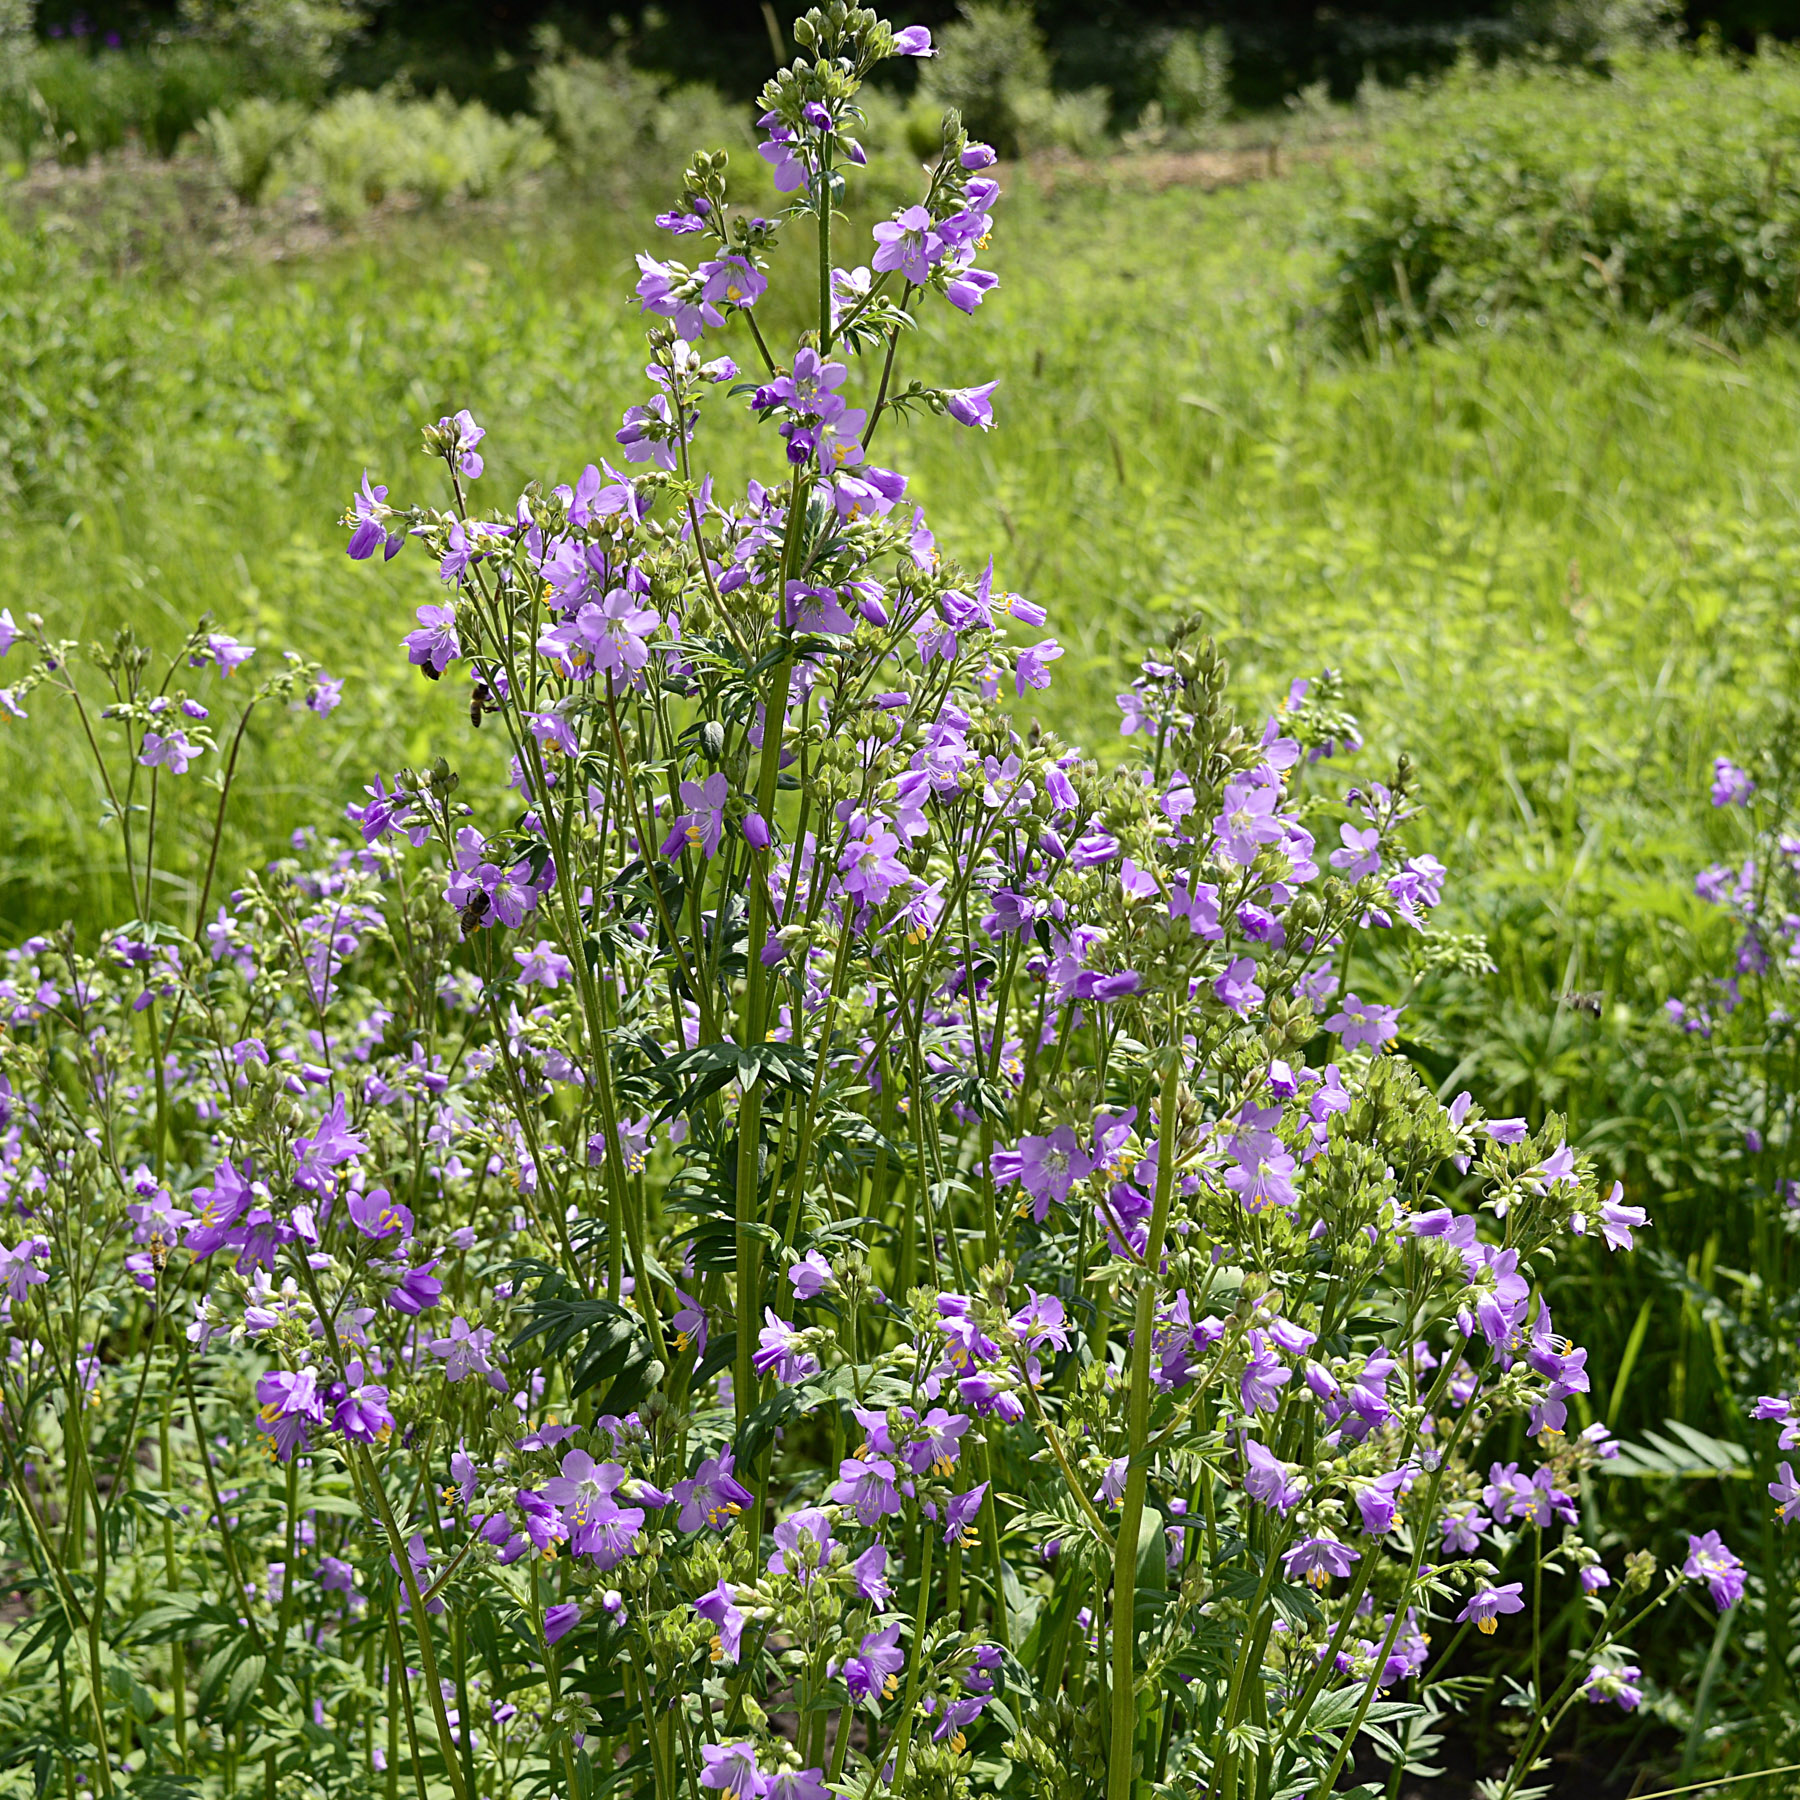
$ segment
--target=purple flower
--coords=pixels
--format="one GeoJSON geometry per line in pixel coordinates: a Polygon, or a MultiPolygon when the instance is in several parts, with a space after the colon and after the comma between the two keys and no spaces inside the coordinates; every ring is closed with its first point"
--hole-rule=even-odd
{"type": "Polygon", "coordinates": [[[1241,1017],[1264,999],[1264,991],[1256,981],[1257,965],[1253,957],[1236,958],[1213,984],[1214,993],[1221,1003],[1241,1017]]]}
{"type": "Polygon", "coordinates": [[[932,1734],[934,1743],[948,1739],[951,1750],[960,1755],[966,1746],[964,1727],[972,1723],[986,1707],[986,1697],[969,1697],[953,1702],[944,1708],[943,1713],[932,1734]]]}
{"type": "Polygon", "coordinates": [[[1796,1481],[1791,1463],[1784,1461],[1779,1465],[1778,1480],[1767,1484],[1767,1490],[1771,1498],[1777,1501],[1777,1512],[1784,1525],[1793,1523],[1796,1517],[1800,1517],[1800,1481],[1796,1481]]]}
{"type": "Polygon", "coordinates": [[[1254,1129],[1235,1138],[1230,1146],[1238,1160],[1225,1172],[1226,1185],[1236,1192],[1247,1213],[1255,1215],[1273,1206],[1292,1208],[1299,1202],[1293,1178],[1297,1171],[1296,1159],[1271,1132],[1254,1129]]]}
{"type": "Polygon", "coordinates": [[[828,1287],[835,1285],[835,1276],[830,1264],[820,1251],[814,1249],[787,1270],[787,1278],[792,1287],[797,1302],[810,1302],[828,1287]]]}
{"type": "Polygon", "coordinates": [[[494,1334],[491,1329],[473,1328],[459,1315],[452,1319],[448,1335],[432,1341],[429,1347],[432,1354],[445,1361],[445,1378],[452,1383],[459,1382],[471,1373],[495,1374],[487,1354],[493,1343],[494,1334]]]}
{"type": "Polygon", "coordinates": [[[991,272],[969,266],[957,272],[946,281],[944,290],[946,298],[960,310],[971,315],[990,291],[998,286],[998,277],[991,272]]]}
{"type": "Polygon", "coordinates": [[[1443,1554],[1472,1554],[1478,1546],[1481,1533],[1491,1528],[1493,1521],[1482,1514],[1474,1502],[1466,1501],[1448,1507],[1439,1522],[1443,1540],[1443,1554]]]}
{"type": "Polygon", "coordinates": [[[897,1646],[900,1626],[897,1621],[881,1631],[863,1636],[858,1655],[847,1659],[842,1671],[846,1686],[852,1699],[877,1705],[897,1692],[906,1656],[897,1646]]]}
{"type": "Polygon", "coordinates": [[[1688,1554],[1681,1571],[1687,1580],[1705,1580],[1711,1598],[1720,1614],[1727,1611],[1741,1599],[1745,1588],[1745,1564],[1725,1546],[1718,1532],[1714,1530],[1699,1536],[1690,1535],[1688,1554]]]}
{"type": "Polygon", "coordinates": [[[823,1770],[818,1767],[782,1771],[768,1778],[762,1800],[833,1800],[832,1792],[823,1783],[823,1770]]]}
{"type": "Polygon", "coordinates": [[[334,1170],[367,1151],[367,1142],[348,1130],[345,1097],[340,1093],[314,1133],[294,1140],[296,1166],[294,1177],[296,1185],[322,1195],[330,1192],[334,1170]]]}
{"type": "Polygon", "coordinates": [[[700,1786],[721,1791],[722,1800],[765,1800],[769,1783],[756,1767],[753,1743],[745,1742],[723,1745],[701,1745],[700,1754],[705,1765],[700,1778],[700,1786]]]}
{"type": "Polygon", "coordinates": [[[882,1518],[901,1511],[901,1501],[896,1482],[896,1470],[892,1461],[879,1457],[864,1459],[852,1457],[841,1462],[839,1480],[830,1491],[829,1498],[837,1503],[851,1507],[860,1523],[867,1529],[874,1529],[882,1518]]]}
{"type": "Polygon", "coordinates": [[[434,1257],[423,1264],[405,1271],[398,1286],[389,1292],[387,1304],[395,1310],[413,1317],[437,1305],[442,1292],[442,1284],[432,1273],[439,1260],[434,1257]]]}
{"type": "Polygon", "coordinates": [[[773,1534],[777,1548],[768,1560],[767,1567],[771,1573],[791,1575],[803,1583],[810,1581],[817,1569],[825,1564],[834,1541],[829,1516],[819,1508],[805,1508],[777,1524],[773,1534]],[[809,1551],[804,1547],[809,1543],[813,1548],[809,1551]]]}
{"type": "MultiPolygon", "coordinates": [[[[212,1188],[196,1187],[192,1196],[200,1208],[188,1232],[185,1246],[197,1259],[209,1256],[226,1242],[248,1205],[253,1189],[237,1172],[228,1157],[215,1169],[212,1188]]],[[[15,1300],[24,1297],[15,1293],[15,1300]]]]}
{"type": "Polygon", "coordinates": [[[384,548],[384,560],[390,560],[404,544],[404,533],[386,531],[382,522],[391,511],[384,503],[389,489],[385,486],[372,486],[369,474],[365,468],[360,491],[352,499],[352,509],[356,522],[347,546],[347,553],[352,559],[365,560],[379,547],[384,548]]]}
{"type": "Polygon", "coordinates": [[[1031,1298],[1026,1306],[1012,1316],[1010,1322],[1015,1332],[1034,1349],[1049,1344],[1060,1350],[1069,1349],[1066,1314],[1062,1301],[1054,1295],[1043,1295],[1028,1287],[1031,1298]]]}
{"type": "Polygon", "coordinates": [[[1356,881],[1379,870],[1381,833],[1378,828],[1360,829],[1346,823],[1339,827],[1343,847],[1330,854],[1329,861],[1332,867],[1344,873],[1349,880],[1356,881]]]}
{"type": "Polygon", "coordinates": [[[392,1237],[396,1231],[403,1237],[412,1237],[412,1214],[384,1188],[372,1188],[366,1193],[351,1193],[349,1200],[349,1222],[367,1238],[392,1237]]]}
{"type": "Polygon", "coordinates": [[[952,1497],[946,1509],[944,1540],[947,1545],[961,1544],[969,1534],[989,1486],[984,1481],[966,1493],[952,1497]]]}
{"type": "Polygon", "coordinates": [[[543,1494],[561,1510],[568,1523],[573,1554],[592,1556],[601,1569],[611,1569],[631,1553],[633,1536],[642,1528],[646,1516],[640,1507],[620,1508],[611,1497],[626,1477],[622,1465],[611,1462],[597,1465],[584,1451],[572,1450],[562,1459],[561,1474],[544,1484],[543,1494]]]}
{"type": "Polygon", "coordinates": [[[930,213],[922,206],[914,205],[896,214],[892,220],[879,223],[874,227],[874,236],[878,246],[870,262],[877,272],[900,270],[906,281],[919,287],[928,280],[931,266],[943,254],[944,244],[936,230],[930,213]]]}
{"type": "Polygon", "coordinates": [[[548,1606],[544,1613],[544,1632],[547,1643],[554,1644],[575,1627],[582,1615],[579,1603],[569,1602],[548,1606]]]}
{"type": "Polygon", "coordinates": [[[1072,1127],[1060,1124],[1049,1135],[1024,1137],[1018,1144],[1018,1178],[1033,1201],[1033,1217],[1041,1223],[1047,1215],[1050,1203],[1065,1201],[1074,1183],[1090,1175],[1095,1165],[1092,1157],[1081,1146],[1072,1127]]]}
{"type": "Polygon", "coordinates": [[[957,422],[970,428],[991,429],[995,423],[991,397],[998,385],[997,380],[972,388],[943,390],[943,396],[948,413],[957,422]]]}
{"type": "Polygon", "coordinates": [[[1365,1535],[1383,1536],[1392,1530],[1397,1512],[1399,1496],[1411,1486],[1415,1478],[1415,1469],[1404,1467],[1357,1486],[1355,1493],[1365,1535]]]}
{"type": "Polygon", "coordinates": [[[468,409],[461,409],[452,417],[440,418],[437,428],[446,445],[445,453],[454,460],[459,471],[468,479],[477,479],[483,474],[484,462],[475,448],[486,435],[485,429],[477,425],[468,409]]]}
{"type": "Polygon", "coordinates": [[[1595,1664],[1581,1689],[1582,1694],[1592,1705],[1612,1701],[1628,1712],[1635,1710],[1642,1700],[1641,1669],[1633,1664],[1611,1669],[1602,1664],[1595,1664]]]}
{"type": "Polygon", "coordinates": [[[1360,1554],[1328,1534],[1308,1538],[1284,1553],[1283,1560],[1289,1578],[1303,1578],[1317,1590],[1323,1591],[1332,1579],[1348,1575],[1353,1564],[1361,1559],[1360,1554]]]}
{"type": "Polygon", "coordinates": [[[182,730],[176,729],[165,734],[152,730],[145,730],[138,762],[147,767],[167,766],[172,774],[181,774],[186,772],[193,757],[204,753],[204,747],[191,744],[182,730]]]}
{"type": "Polygon", "coordinates": [[[680,785],[681,802],[688,809],[675,823],[674,828],[661,847],[661,854],[672,859],[688,849],[698,849],[708,860],[717,855],[721,843],[724,811],[730,790],[727,776],[721,771],[716,771],[703,782],[683,780],[680,785]]]}
{"type": "Polygon", "coordinates": [[[1645,1209],[1620,1204],[1623,1191],[1623,1183],[1615,1182],[1610,1194],[1600,1207],[1599,1212],[1602,1238],[1610,1251],[1634,1248],[1633,1230],[1645,1228],[1649,1222],[1645,1209]]]}
{"type": "Polygon", "coordinates": [[[676,1349],[684,1352],[692,1341],[695,1347],[697,1357],[704,1357],[708,1335],[708,1317],[699,1301],[677,1288],[674,1293],[680,1304],[671,1321],[676,1333],[676,1349]]]}
{"type": "Polygon", "coordinates": [[[1364,1044],[1376,1053],[1398,1034],[1399,1008],[1364,1002],[1353,993],[1342,996],[1339,1011],[1324,1021],[1324,1030],[1342,1035],[1342,1048],[1349,1050],[1364,1044]]]}
{"type": "Polygon", "coordinates": [[[1510,1583],[1497,1587],[1482,1579],[1461,1611],[1456,1616],[1456,1623],[1473,1622],[1481,1633],[1491,1636],[1496,1631],[1499,1616],[1519,1613],[1524,1610],[1521,1583],[1510,1583]]]}
{"type": "Polygon", "coordinates": [[[243,644],[231,636],[213,633],[206,637],[204,648],[190,659],[190,666],[199,666],[210,657],[222,677],[227,677],[256,654],[255,647],[243,644]]]}
{"type": "Polygon", "coordinates": [[[353,1385],[332,1391],[341,1394],[332,1416],[332,1425],[349,1439],[364,1443],[384,1442],[397,1423],[387,1404],[389,1390],[384,1386],[364,1383],[362,1364],[353,1362],[347,1371],[353,1385]]]}
{"type": "Polygon", "coordinates": [[[553,942],[540,939],[530,950],[516,949],[511,953],[520,966],[519,986],[540,985],[552,989],[573,977],[573,966],[569,958],[561,953],[553,942]]]}
{"type": "Polygon", "coordinates": [[[1756,791],[1755,784],[1747,773],[1724,756],[1715,758],[1711,794],[1713,806],[1718,807],[1746,804],[1756,791]]]}
{"type": "Polygon", "coordinates": [[[704,1459],[698,1466],[693,1477],[676,1484],[672,1491],[672,1499],[680,1508],[676,1525],[684,1532],[696,1531],[704,1525],[715,1530],[728,1530],[743,1508],[752,1503],[753,1495],[734,1475],[734,1455],[727,1449],[717,1457],[704,1459]]]}
{"type": "Polygon", "coordinates": [[[767,278],[743,255],[734,253],[699,264],[695,274],[704,280],[703,299],[716,306],[722,303],[745,309],[752,308],[768,286],[767,278]]]}
{"type": "Polygon", "coordinates": [[[736,1664],[740,1659],[741,1642],[746,1616],[736,1604],[734,1591],[722,1578],[715,1588],[700,1596],[694,1603],[694,1609],[700,1617],[716,1627],[712,1647],[712,1660],[736,1664]]]}
{"type": "Polygon", "coordinates": [[[1300,1501],[1305,1491],[1304,1484],[1291,1478],[1288,1467],[1278,1459],[1261,1442],[1245,1437],[1243,1448],[1248,1467],[1244,1480],[1244,1491],[1259,1504],[1284,1514],[1300,1501]]]}
{"type": "Polygon", "coordinates": [[[256,1426],[271,1437],[280,1462],[289,1462],[296,1451],[309,1449],[308,1430],[325,1425],[325,1410],[315,1371],[304,1369],[294,1372],[275,1370],[266,1373],[257,1381],[256,1396],[259,1403],[256,1426]]]}
{"type": "Polygon", "coordinates": [[[772,1308],[765,1308],[765,1323],[759,1338],[760,1346],[751,1360],[758,1374],[774,1373],[776,1380],[784,1386],[791,1386],[818,1372],[820,1366],[817,1357],[800,1349],[802,1334],[798,1328],[780,1318],[772,1308]]]}
{"type": "Polygon", "coordinates": [[[1476,1245],[1473,1251],[1465,1252],[1465,1265],[1472,1256],[1476,1263],[1470,1275],[1475,1317],[1489,1343],[1495,1345],[1505,1342],[1523,1317],[1529,1294],[1529,1283],[1517,1273],[1518,1254],[1516,1250],[1499,1251],[1488,1245],[1476,1245]]]}
{"type": "Polygon", "coordinates": [[[896,56],[929,57],[937,53],[933,47],[929,28],[922,26],[910,26],[895,34],[893,40],[893,52],[896,56]]]}
{"type": "Polygon", "coordinates": [[[849,1565],[856,1589],[863,1599],[878,1607],[883,1606],[891,1595],[892,1587],[885,1577],[889,1551],[884,1543],[878,1541],[849,1565]]]}
{"type": "Polygon", "coordinates": [[[1244,1406],[1250,1411],[1276,1411],[1280,1402],[1280,1389],[1291,1380],[1291,1371],[1267,1345],[1261,1330],[1252,1330],[1249,1336],[1252,1352],[1240,1380],[1240,1392],[1244,1406]]]}
{"type": "Polygon", "coordinates": [[[1064,649],[1053,637],[1020,650],[1015,659],[1015,693],[1022,698],[1028,689],[1040,690],[1047,689],[1051,681],[1047,665],[1065,655],[1064,649]]]}
{"type": "Polygon", "coordinates": [[[416,611],[419,628],[408,634],[403,641],[411,664],[421,667],[434,679],[441,675],[450,663],[462,654],[456,627],[454,605],[422,605],[416,611]]]}

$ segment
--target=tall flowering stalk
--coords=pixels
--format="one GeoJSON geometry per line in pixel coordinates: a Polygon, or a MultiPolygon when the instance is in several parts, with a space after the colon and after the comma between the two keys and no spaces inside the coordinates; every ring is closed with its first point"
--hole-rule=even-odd
{"type": "MultiPolygon", "coordinates": [[[[699,157],[661,225],[685,255],[639,258],[649,383],[606,458],[484,510],[485,433],[466,410],[426,428],[444,503],[399,504],[367,474],[346,518],[351,557],[437,569],[404,652],[506,749],[508,786],[470,793],[446,760],[372,781],[343,841],[309,839],[182,932],[148,922],[159,888],[144,863],[142,921],[94,956],[59,938],[12,952],[4,1067],[7,1544],[35,1569],[31,1653],[68,1779],[156,1768],[275,1791],[451,1792],[769,1796],[968,1793],[1328,1795],[1360,1738],[1394,1759],[1465,1628],[1491,1633],[1549,1578],[1585,1591],[1597,1615],[1573,1673],[1534,1669],[1522,1779],[1574,1692],[1630,1703],[1641,1564],[1616,1588],[1582,1536],[1577,1477],[1610,1447],[1567,1417],[1590,1377],[1538,1289],[1555,1247],[1607,1214],[1588,1161],[1544,1130],[1435,1097],[1399,1055],[1402,1011],[1347,986],[1359,939],[1397,937],[1423,976],[1477,953],[1430,924],[1446,871],[1410,846],[1413,775],[1331,786],[1333,759],[1360,744],[1334,676],[1298,683],[1260,727],[1235,722],[1214,648],[1182,625],[1121,697],[1123,757],[1106,769],[1027,720],[1060,652],[1040,607],[942,553],[898,470],[906,422],[995,423],[995,384],[947,390],[911,373],[925,307],[975,314],[997,282],[981,264],[999,196],[991,154],[949,116],[919,198],[845,256],[836,207],[860,167],[858,88],[885,57],[930,54],[929,36],[835,4],[795,25],[803,53],[762,95],[763,161],[785,203],[776,220],[742,210],[722,156],[699,157]],[[735,405],[768,428],[772,475],[727,494],[697,458],[707,416],[735,405]],[[777,243],[800,233],[811,325],[779,352],[759,325],[777,243]],[[157,1584],[121,1586],[105,1559],[130,1513],[165,1527],[157,1584]],[[120,1700],[104,1669],[166,1644],[173,1702],[120,1700]],[[132,1473],[155,1417],[161,1478],[154,1503],[132,1473]],[[1489,1448],[1517,1420],[1539,1447],[1529,1469],[1489,1448]],[[133,1024],[143,994],[167,1008],[153,1046],[133,1024]]],[[[120,712],[136,763],[178,773],[168,730],[120,712]]],[[[38,675],[77,691],[42,633],[38,675]]],[[[1731,1587],[1722,1544],[1689,1573],[1731,1587]]]]}

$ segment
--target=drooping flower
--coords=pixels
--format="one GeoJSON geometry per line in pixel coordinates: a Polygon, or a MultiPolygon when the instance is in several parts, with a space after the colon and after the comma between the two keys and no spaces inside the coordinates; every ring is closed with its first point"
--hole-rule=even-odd
{"type": "Polygon", "coordinates": [[[1261,1443],[1246,1437],[1243,1448],[1248,1467],[1244,1479],[1245,1493],[1262,1505],[1285,1515],[1305,1494],[1305,1484],[1292,1478],[1289,1468],[1261,1443]]]}
{"type": "Polygon", "coordinates": [[[1682,1571],[1685,1579],[1705,1582],[1717,1610],[1723,1614],[1742,1598],[1746,1583],[1745,1564],[1725,1545],[1718,1531],[1713,1530],[1697,1536],[1689,1534],[1688,1553],[1682,1571]]]}
{"type": "Polygon", "coordinates": [[[1610,1668],[1603,1664],[1594,1664],[1582,1686],[1581,1693],[1591,1704],[1614,1703],[1626,1711],[1634,1711],[1642,1701],[1641,1670],[1636,1664],[1610,1668]]]}
{"type": "Polygon", "coordinates": [[[790,1575],[803,1583],[809,1582],[828,1559],[834,1541],[829,1515],[817,1507],[803,1509],[777,1524],[774,1531],[776,1548],[767,1561],[768,1572],[790,1575]]]}
{"type": "Polygon", "coordinates": [[[892,1586],[885,1577],[889,1553],[885,1544],[878,1540],[851,1563],[850,1570],[856,1590],[863,1599],[878,1607],[885,1605],[892,1592],[892,1586]]]}
{"type": "Polygon", "coordinates": [[[715,771],[702,782],[683,780],[680,785],[681,802],[688,810],[677,819],[674,828],[661,847],[661,855],[674,858],[689,849],[699,850],[708,860],[717,855],[723,832],[723,813],[730,792],[728,777],[721,771],[715,771]]]}
{"type": "Polygon", "coordinates": [[[1777,1501],[1777,1513],[1784,1524],[1792,1524],[1800,1514],[1800,1481],[1796,1480],[1791,1463],[1784,1461],[1779,1466],[1777,1480],[1766,1485],[1771,1498],[1777,1501]]]}
{"type": "Polygon", "coordinates": [[[905,1663],[905,1653],[898,1648],[900,1624],[895,1622],[884,1629],[864,1636],[857,1655],[846,1660],[842,1673],[852,1699],[876,1705],[898,1692],[899,1677],[905,1663]]]}
{"type": "Polygon", "coordinates": [[[1607,1199],[1600,1205],[1599,1214],[1602,1238],[1610,1251],[1634,1248],[1633,1230],[1647,1227],[1648,1219],[1646,1209],[1622,1204],[1623,1184],[1616,1181],[1607,1199]]]}
{"type": "Polygon", "coordinates": [[[1332,1579],[1348,1575],[1353,1564],[1362,1559],[1359,1554],[1328,1533],[1307,1538],[1284,1553],[1284,1566],[1290,1578],[1303,1578],[1317,1590],[1323,1591],[1332,1579]]]}
{"type": "Polygon", "coordinates": [[[712,1660],[736,1664],[740,1659],[742,1634],[747,1617],[736,1604],[736,1595],[731,1586],[721,1579],[715,1588],[700,1596],[694,1603],[694,1610],[701,1618],[714,1625],[715,1631],[712,1648],[712,1660]]]}
{"type": "Polygon", "coordinates": [[[773,1373],[777,1381],[785,1386],[791,1386],[819,1372],[819,1358],[802,1349],[803,1335],[801,1330],[779,1316],[772,1308],[765,1308],[765,1323],[759,1335],[759,1347],[751,1359],[758,1374],[773,1373]]]}
{"type": "Polygon", "coordinates": [[[1522,1584],[1517,1582],[1496,1586],[1482,1579],[1458,1615],[1455,1622],[1473,1622],[1483,1635],[1494,1635],[1499,1616],[1523,1612],[1522,1584]]]}
{"type": "Polygon", "coordinates": [[[766,1800],[768,1780],[757,1768],[753,1744],[748,1741],[729,1744],[706,1744],[699,1748],[704,1767],[700,1777],[700,1786],[721,1792],[721,1800],[766,1800]]]}
{"type": "Polygon", "coordinates": [[[680,1508],[677,1519],[678,1528],[685,1532],[697,1531],[704,1526],[719,1531],[728,1530],[735,1519],[753,1500],[752,1492],[735,1478],[733,1453],[726,1449],[719,1456],[705,1459],[699,1464],[692,1478],[677,1483],[672,1490],[672,1499],[680,1508]]]}
{"type": "Polygon", "coordinates": [[[843,1460],[840,1467],[840,1478],[830,1491],[829,1498],[852,1509],[863,1526],[872,1530],[885,1517],[901,1511],[895,1464],[883,1457],[864,1459],[852,1457],[843,1460]]]}

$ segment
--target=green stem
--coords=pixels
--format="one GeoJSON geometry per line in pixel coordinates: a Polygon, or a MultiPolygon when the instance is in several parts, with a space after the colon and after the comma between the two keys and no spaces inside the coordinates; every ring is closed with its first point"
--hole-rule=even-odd
{"type": "Polygon", "coordinates": [[[1151,1356],[1158,1274],[1173,1189],[1177,1105],[1181,1072],[1179,1037],[1173,1030],[1161,1098],[1156,1189],[1145,1254],[1145,1267],[1138,1284],[1130,1361],[1126,1484],[1114,1549],[1111,1732],[1106,1800],[1129,1800],[1132,1782],[1135,1715],[1134,1667],[1136,1647],[1135,1613],[1138,1542],[1147,1486],[1151,1356]]]}

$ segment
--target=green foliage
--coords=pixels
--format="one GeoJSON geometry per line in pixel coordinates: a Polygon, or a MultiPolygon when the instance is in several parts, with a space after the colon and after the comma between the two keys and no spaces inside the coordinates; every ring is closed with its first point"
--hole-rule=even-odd
{"type": "Polygon", "coordinates": [[[1514,12],[1530,38],[1569,62],[1599,62],[1632,50],[1670,47],[1677,39],[1682,21],[1680,0],[1523,0],[1514,12]]]}
{"type": "Polygon", "coordinates": [[[226,106],[253,87],[251,66],[227,49],[195,40],[130,51],[95,49],[73,42],[45,44],[19,59],[15,79],[0,85],[0,129],[22,158],[46,151],[65,164],[82,165],[96,155],[118,150],[133,138],[159,156],[171,157],[182,139],[213,110],[226,106]]]}
{"type": "Polygon", "coordinates": [[[244,204],[255,205],[261,200],[283,152],[299,137],[309,120],[305,108],[298,103],[251,96],[229,112],[214,108],[203,123],[202,134],[232,191],[244,204]]]}
{"type": "Polygon", "coordinates": [[[631,65],[621,52],[604,59],[562,55],[541,65],[533,78],[534,109],[544,121],[564,170],[585,188],[622,195],[677,179],[696,143],[748,153],[752,143],[747,112],[727,104],[714,90],[700,85],[669,87],[663,80],[631,65]]]}
{"type": "Polygon", "coordinates": [[[553,150],[542,128],[532,119],[503,120],[474,100],[460,107],[446,96],[430,101],[409,100],[392,93],[349,92],[340,95],[311,119],[289,158],[298,175],[321,185],[328,215],[343,223],[390,195],[410,193],[435,206],[451,198],[485,198],[546,164],[553,150]]]}
{"type": "Polygon", "coordinates": [[[1404,110],[1372,172],[1348,182],[1334,239],[1330,308],[1339,339],[1351,345],[1396,330],[1415,337],[1510,324],[1522,315],[1549,313],[1566,320],[1635,316],[1743,341],[1800,322],[1800,173],[1790,152],[1800,123],[1800,58],[1770,45],[1743,64],[1709,52],[1664,52],[1620,58],[1607,78],[1574,69],[1462,66],[1404,110]]]}
{"type": "Polygon", "coordinates": [[[185,26],[203,41],[231,51],[253,71],[259,83],[287,94],[317,96],[336,69],[344,41],[361,23],[362,7],[333,0],[181,0],[180,15],[185,26]]]}
{"type": "Polygon", "coordinates": [[[1017,155],[1035,133],[1046,130],[1053,103],[1049,94],[1049,58],[1031,8],[1021,0],[966,0],[961,19],[942,32],[938,57],[927,67],[920,86],[938,111],[951,106],[960,112],[971,135],[991,143],[1003,158],[1017,155]]]}
{"type": "Polygon", "coordinates": [[[1158,67],[1157,96],[1162,122],[1178,130],[1203,133],[1220,127],[1230,115],[1232,58],[1229,39],[1223,29],[1215,27],[1201,34],[1180,30],[1173,35],[1158,67]]]}

